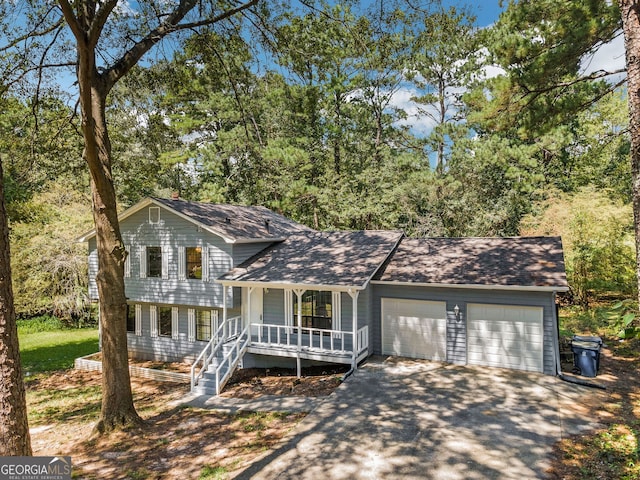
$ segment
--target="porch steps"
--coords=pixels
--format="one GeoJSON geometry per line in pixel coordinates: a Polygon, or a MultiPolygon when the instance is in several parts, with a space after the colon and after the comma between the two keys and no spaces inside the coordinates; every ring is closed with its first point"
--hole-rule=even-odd
{"type": "MultiPolygon", "coordinates": [[[[193,393],[201,395],[207,395],[216,396],[216,371],[218,366],[222,364],[224,358],[233,347],[237,339],[237,336],[226,341],[216,355],[211,361],[206,371],[193,390],[193,393]]],[[[228,371],[228,366],[225,363],[220,370],[220,374],[221,383],[220,388],[222,389],[233,373],[227,375],[228,371]]]]}

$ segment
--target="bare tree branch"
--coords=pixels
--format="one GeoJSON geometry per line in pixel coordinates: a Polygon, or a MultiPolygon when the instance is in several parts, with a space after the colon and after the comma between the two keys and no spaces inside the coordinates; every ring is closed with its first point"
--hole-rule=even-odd
{"type": "Polygon", "coordinates": [[[66,22],[69,26],[74,36],[79,44],[84,38],[84,32],[74,11],[68,0],[58,0],[63,13],[66,22]]]}
{"type": "Polygon", "coordinates": [[[189,12],[192,9],[196,6],[197,0],[182,0],[179,5],[167,18],[163,23],[149,33],[126,52],[122,56],[112,67],[105,71],[104,76],[106,81],[105,85],[108,90],[137,63],[142,56],[147,52],[157,43],[170,33],[177,31],[196,28],[217,23],[230,17],[257,4],[261,0],[250,0],[242,4],[237,7],[226,11],[214,17],[197,22],[179,24],[189,12]]]}
{"type": "Polygon", "coordinates": [[[538,89],[531,89],[525,85],[520,85],[524,90],[523,96],[531,94],[540,95],[561,88],[569,87],[583,82],[597,80],[616,75],[621,74],[626,72],[626,68],[622,68],[612,71],[599,70],[585,76],[579,77],[570,81],[557,83],[538,89]]]}
{"type": "Polygon", "coordinates": [[[117,4],[119,0],[110,0],[101,5],[96,15],[91,24],[88,34],[87,40],[91,48],[96,46],[109,16],[117,4]]]}

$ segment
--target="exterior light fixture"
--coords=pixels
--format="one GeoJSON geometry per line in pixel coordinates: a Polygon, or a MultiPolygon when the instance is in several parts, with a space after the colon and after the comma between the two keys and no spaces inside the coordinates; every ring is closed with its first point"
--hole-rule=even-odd
{"type": "Polygon", "coordinates": [[[458,305],[456,304],[453,310],[454,312],[455,317],[457,321],[460,321],[460,309],[458,305]]]}

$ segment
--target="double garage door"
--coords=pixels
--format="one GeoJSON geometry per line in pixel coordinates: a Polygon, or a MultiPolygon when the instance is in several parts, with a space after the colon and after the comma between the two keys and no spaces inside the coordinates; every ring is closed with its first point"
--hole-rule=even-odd
{"type": "MultiPolygon", "coordinates": [[[[543,372],[543,307],[509,306],[486,304],[468,304],[466,325],[467,363],[472,365],[491,366],[539,372],[543,372]]],[[[382,354],[434,360],[446,360],[447,333],[446,302],[383,298],[381,306],[382,314],[382,354]]]]}

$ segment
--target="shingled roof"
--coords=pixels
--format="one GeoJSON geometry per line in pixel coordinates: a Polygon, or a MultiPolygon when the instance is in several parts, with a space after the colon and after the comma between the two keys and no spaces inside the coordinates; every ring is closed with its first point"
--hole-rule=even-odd
{"type": "Polygon", "coordinates": [[[202,225],[207,226],[226,237],[234,240],[263,239],[269,240],[274,239],[282,239],[294,233],[313,231],[309,228],[274,212],[263,206],[248,206],[195,202],[178,199],[163,199],[154,197],[153,200],[189,218],[202,225]]]}
{"type": "Polygon", "coordinates": [[[241,283],[266,283],[280,285],[300,285],[320,287],[330,286],[363,288],[385,261],[397,245],[403,234],[397,231],[356,231],[318,232],[314,231],[292,235],[282,242],[275,244],[217,279],[222,283],[236,284],[241,283]]]}
{"type": "Polygon", "coordinates": [[[556,289],[560,291],[569,289],[566,278],[562,245],[560,237],[514,237],[510,238],[449,238],[403,239],[394,254],[375,276],[373,280],[405,284],[442,285],[461,285],[556,289]]]}
{"type": "MultiPolygon", "coordinates": [[[[188,201],[180,199],[168,199],[153,197],[148,197],[123,212],[118,216],[120,221],[149,206],[159,206],[165,208],[203,228],[222,237],[229,243],[259,241],[280,241],[292,234],[300,232],[310,232],[314,230],[276,213],[263,206],[247,206],[188,201]]],[[[95,228],[81,236],[78,241],[84,242],[95,236],[95,228]]]]}

